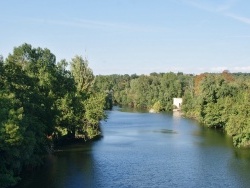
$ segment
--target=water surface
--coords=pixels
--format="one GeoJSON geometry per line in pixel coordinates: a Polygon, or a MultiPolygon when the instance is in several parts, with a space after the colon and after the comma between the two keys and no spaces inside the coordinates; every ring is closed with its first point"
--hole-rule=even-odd
{"type": "Polygon", "coordinates": [[[109,117],[107,121],[102,123],[103,138],[99,141],[83,145],[75,145],[66,147],[59,151],[49,158],[48,163],[42,168],[33,174],[31,174],[22,181],[19,187],[33,187],[40,188],[49,187],[54,188],[103,187],[107,188],[112,187],[117,188],[142,187],[146,187],[150,188],[155,187],[163,188],[168,187],[250,187],[250,151],[246,150],[241,150],[233,148],[231,139],[220,132],[204,128],[194,121],[180,117],[178,113],[170,114],[164,113],[154,114],[139,112],[134,112],[124,109],[116,109],[107,113],[109,117]]]}

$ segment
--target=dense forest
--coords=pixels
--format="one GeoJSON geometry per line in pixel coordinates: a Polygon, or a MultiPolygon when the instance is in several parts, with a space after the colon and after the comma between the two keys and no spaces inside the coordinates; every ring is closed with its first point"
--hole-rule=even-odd
{"type": "Polygon", "coordinates": [[[34,48],[28,44],[24,44],[14,48],[13,53],[9,55],[6,59],[0,58],[0,187],[6,187],[14,185],[18,182],[20,173],[24,170],[30,170],[42,164],[45,155],[53,151],[53,145],[78,138],[88,140],[100,135],[99,121],[105,117],[104,109],[107,97],[106,92],[94,92],[93,87],[95,78],[91,70],[88,66],[88,61],[77,55],[69,62],[62,60],[56,64],[56,57],[48,49],[34,48]]]}
{"type": "Polygon", "coordinates": [[[250,74],[246,73],[229,73],[229,71],[224,71],[219,74],[206,73],[198,75],[186,75],[182,73],[152,73],[149,75],[114,75],[104,76],[100,75],[96,77],[96,81],[94,85],[96,91],[105,91],[108,95],[110,100],[115,104],[124,105],[136,108],[154,109],[154,111],[169,111],[173,109],[173,97],[183,97],[182,113],[187,117],[196,119],[205,126],[225,131],[228,135],[232,136],[234,145],[238,147],[250,147],[250,74]]]}
{"type": "Polygon", "coordinates": [[[153,108],[156,112],[161,111],[168,111],[172,110],[173,106],[173,97],[182,97],[184,94],[186,88],[191,84],[193,77],[192,75],[185,75],[182,73],[178,73],[176,74],[171,72],[169,73],[151,73],[149,76],[145,75],[141,75],[139,76],[135,74],[131,75],[113,75],[105,76],[101,75],[97,76],[95,82],[94,87],[96,91],[104,91],[113,99],[113,103],[116,104],[133,107],[134,108],[143,108],[148,109],[153,108]]]}

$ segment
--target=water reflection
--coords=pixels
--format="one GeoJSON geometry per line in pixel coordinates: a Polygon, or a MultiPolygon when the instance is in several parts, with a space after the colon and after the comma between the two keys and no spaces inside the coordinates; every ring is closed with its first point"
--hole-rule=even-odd
{"type": "Polygon", "coordinates": [[[173,130],[165,129],[159,129],[161,130],[156,130],[152,132],[158,133],[169,134],[177,134],[177,132],[173,130]]]}
{"type": "Polygon", "coordinates": [[[202,147],[209,146],[207,147],[215,146],[219,146],[228,147],[232,149],[234,148],[232,144],[232,138],[226,135],[223,131],[219,130],[215,130],[207,128],[201,125],[200,127],[199,125],[199,129],[194,130],[192,133],[193,136],[201,138],[198,143],[197,141],[196,144],[200,145],[202,147]]]}
{"type": "Polygon", "coordinates": [[[39,170],[33,175],[27,175],[23,178],[27,181],[20,182],[22,183],[18,187],[22,188],[27,187],[37,187],[35,188],[53,187],[57,188],[62,187],[91,187],[95,186],[94,183],[95,172],[94,171],[95,165],[92,154],[92,144],[88,144],[86,145],[72,145],[64,148],[54,154],[55,155],[48,156],[47,162],[45,166],[39,170]],[[30,180],[26,179],[30,178],[30,180]]]}
{"type": "Polygon", "coordinates": [[[173,117],[176,118],[182,118],[183,113],[179,111],[173,111],[173,117]]]}

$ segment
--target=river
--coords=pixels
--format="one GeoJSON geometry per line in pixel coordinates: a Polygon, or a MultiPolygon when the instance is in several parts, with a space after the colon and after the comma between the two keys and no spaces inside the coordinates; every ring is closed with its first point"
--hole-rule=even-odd
{"type": "Polygon", "coordinates": [[[142,188],[191,187],[250,187],[250,151],[237,149],[233,147],[231,138],[218,131],[208,129],[203,127],[192,120],[181,117],[178,113],[165,113],[153,114],[142,112],[134,112],[124,109],[115,108],[113,111],[108,112],[108,118],[106,122],[102,122],[102,126],[103,138],[95,142],[82,145],[72,145],[64,148],[48,158],[46,165],[32,174],[28,174],[19,184],[19,188],[29,187],[33,188],[80,188],[85,187],[102,188],[142,188]]]}

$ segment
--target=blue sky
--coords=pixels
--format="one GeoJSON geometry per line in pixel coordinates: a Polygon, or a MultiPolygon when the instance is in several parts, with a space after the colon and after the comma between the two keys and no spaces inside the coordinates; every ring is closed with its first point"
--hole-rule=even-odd
{"type": "Polygon", "coordinates": [[[148,74],[152,72],[182,72],[186,73],[219,72],[226,69],[232,72],[250,72],[250,1],[246,0],[70,0],[45,0],[41,1],[29,0],[1,0],[0,5],[1,9],[0,14],[0,52],[5,58],[13,51],[13,47],[28,43],[35,47],[49,48],[56,56],[58,61],[64,58],[69,60],[76,55],[86,56],[89,61],[89,65],[93,70],[94,74],[134,74],[148,74]]]}

